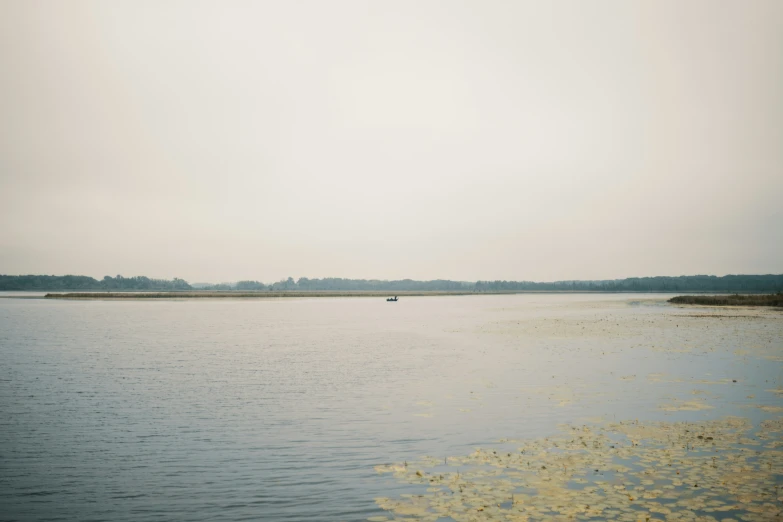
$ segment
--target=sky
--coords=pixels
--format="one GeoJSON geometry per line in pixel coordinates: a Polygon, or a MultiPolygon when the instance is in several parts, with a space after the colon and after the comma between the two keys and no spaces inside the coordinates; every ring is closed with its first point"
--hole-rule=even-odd
{"type": "Polygon", "coordinates": [[[0,274],[142,275],[211,282],[251,279],[270,282],[291,276],[394,279],[517,280],[610,279],[637,276],[783,272],[783,1],[674,1],[297,1],[0,1],[0,274]]]}

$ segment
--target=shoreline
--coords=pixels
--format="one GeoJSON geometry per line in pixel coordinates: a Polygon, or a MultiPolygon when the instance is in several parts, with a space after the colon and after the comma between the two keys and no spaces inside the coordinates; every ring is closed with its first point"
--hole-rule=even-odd
{"type": "Polygon", "coordinates": [[[561,294],[576,293],[580,294],[605,293],[617,293],[615,292],[592,292],[588,291],[576,292],[552,291],[477,292],[463,291],[399,291],[395,292],[373,291],[291,291],[283,292],[265,291],[261,292],[213,291],[153,292],[134,291],[130,292],[88,292],[48,293],[42,298],[49,299],[106,299],[110,300],[121,299],[223,299],[230,298],[253,299],[278,298],[303,298],[314,297],[318,298],[339,297],[395,297],[460,296],[534,294],[561,294]]]}
{"type": "MultiPolygon", "coordinates": [[[[771,300],[779,301],[780,297],[773,294],[745,294],[737,296],[718,293],[693,293],[686,295],[677,292],[609,291],[578,291],[542,290],[477,292],[469,291],[404,291],[390,292],[373,290],[359,291],[346,290],[342,291],[137,291],[132,290],[123,292],[94,291],[78,292],[59,291],[51,292],[37,291],[38,295],[8,295],[0,290],[0,299],[49,299],[72,300],[128,300],[181,299],[269,299],[292,298],[331,298],[360,297],[385,298],[396,296],[403,297],[429,297],[500,295],[550,295],[573,294],[587,295],[591,294],[602,295],[614,294],[619,295],[663,295],[674,296],[666,300],[669,304],[691,306],[743,306],[773,308],[780,308],[780,304],[768,304],[771,300]]],[[[13,293],[23,293],[19,291],[13,293]]]]}
{"type": "MultiPolygon", "coordinates": [[[[551,290],[478,292],[466,291],[406,291],[390,292],[370,290],[371,291],[287,291],[283,292],[267,291],[246,292],[238,291],[174,291],[152,292],[139,291],[117,292],[60,292],[47,293],[43,296],[3,296],[0,292],[0,298],[55,299],[80,300],[112,300],[135,299],[258,299],[281,298],[317,298],[340,297],[385,297],[470,296],[493,295],[514,295],[529,294],[536,295],[559,294],[579,294],[588,295],[625,294],[629,295],[640,294],[661,295],[659,294],[678,295],[668,301],[677,304],[686,304],[678,299],[685,296],[676,292],[636,292],[622,291],[618,292],[602,291],[563,291],[551,290]]],[[[708,300],[725,297],[724,295],[706,294],[700,294],[708,300]]]]}

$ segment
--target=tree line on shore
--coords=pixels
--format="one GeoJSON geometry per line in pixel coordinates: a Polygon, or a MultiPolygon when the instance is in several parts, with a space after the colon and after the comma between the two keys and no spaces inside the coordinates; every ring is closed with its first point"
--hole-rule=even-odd
{"type": "Polygon", "coordinates": [[[303,277],[295,281],[292,277],[270,284],[249,280],[230,283],[192,285],[182,279],[176,278],[169,280],[144,277],[106,276],[100,280],[87,276],[67,275],[63,276],[45,275],[0,275],[0,291],[172,291],[195,290],[230,291],[364,291],[441,291],[486,293],[538,291],[587,292],[706,292],[745,293],[777,293],[783,291],[783,274],[775,275],[729,275],[720,277],[704,275],[668,277],[649,277],[596,281],[567,281],[545,282],[519,281],[488,281],[466,282],[446,280],[417,281],[408,279],[391,281],[335,278],[311,279],[303,277]]]}
{"type": "Polygon", "coordinates": [[[88,291],[133,291],[138,290],[161,291],[172,291],[189,290],[193,288],[185,281],[178,278],[171,280],[149,278],[144,276],[126,277],[119,275],[115,277],[105,276],[101,281],[88,276],[68,275],[63,276],[45,275],[0,275],[0,290],[5,291],[69,291],[73,290],[88,291]]]}
{"type": "Polygon", "coordinates": [[[549,282],[479,281],[475,284],[477,292],[488,291],[585,291],[612,292],[717,292],[740,293],[775,293],[783,291],[783,274],[776,275],[727,275],[723,277],[704,275],[665,277],[667,276],[629,278],[616,280],[594,281],[565,281],[549,282]]]}

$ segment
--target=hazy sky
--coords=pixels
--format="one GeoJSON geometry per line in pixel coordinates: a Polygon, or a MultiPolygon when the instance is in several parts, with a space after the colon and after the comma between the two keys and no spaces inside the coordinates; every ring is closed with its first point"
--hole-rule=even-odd
{"type": "Polygon", "coordinates": [[[0,273],[178,276],[193,282],[308,277],[498,279],[531,280],[620,278],[625,276],[783,272],[783,1],[423,1],[93,1],[0,1],[0,273]]]}

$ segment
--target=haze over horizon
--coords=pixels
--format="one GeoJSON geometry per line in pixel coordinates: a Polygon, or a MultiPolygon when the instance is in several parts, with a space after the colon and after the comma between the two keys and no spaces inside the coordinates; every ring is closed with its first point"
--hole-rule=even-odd
{"type": "Polygon", "coordinates": [[[746,2],[394,2],[161,2],[120,1],[2,2],[0,15],[0,274],[142,275],[200,282],[336,277],[371,279],[532,280],[602,280],[628,277],[783,273],[783,2],[753,0],[746,2]]]}

